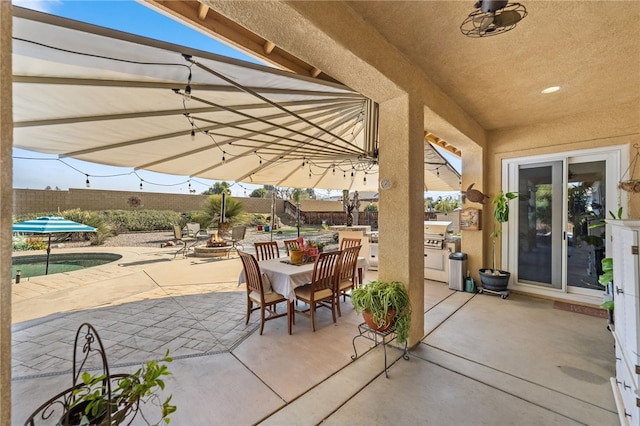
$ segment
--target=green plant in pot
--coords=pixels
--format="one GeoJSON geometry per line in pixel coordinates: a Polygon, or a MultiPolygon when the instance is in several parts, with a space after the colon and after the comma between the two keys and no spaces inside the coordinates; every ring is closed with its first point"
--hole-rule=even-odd
{"type": "Polygon", "coordinates": [[[496,241],[502,233],[502,225],[509,220],[509,212],[510,214],[509,202],[519,196],[511,192],[503,192],[501,189],[492,200],[494,208],[494,226],[493,231],[490,235],[492,242],[492,266],[489,270],[488,268],[480,269],[480,278],[483,288],[495,291],[506,291],[510,277],[510,272],[501,270],[496,267],[496,241]]]}
{"type": "Polygon", "coordinates": [[[402,283],[395,281],[388,282],[384,281],[373,281],[362,286],[355,288],[351,293],[351,301],[356,311],[364,316],[367,322],[367,312],[370,313],[372,322],[368,324],[372,329],[385,330],[394,325],[397,335],[397,341],[402,344],[407,341],[411,317],[411,309],[409,297],[407,290],[402,283]]]}

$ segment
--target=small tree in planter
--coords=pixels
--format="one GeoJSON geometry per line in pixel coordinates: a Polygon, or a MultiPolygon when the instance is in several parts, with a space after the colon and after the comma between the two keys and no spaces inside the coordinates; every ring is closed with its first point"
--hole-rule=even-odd
{"type": "Polygon", "coordinates": [[[509,201],[517,198],[517,194],[510,192],[504,193],[501,189],[492,200],[494,208],[494,227],[493,232],[489,235],[492,239],[492,269],[480,269],[480,276],[483,288],[496,291],[503,291],[507,288],[510,276],[510,272],[497,269],[496,264],[496,241],[502,233],[502,224],[508,221],[510,212],[509,205],[509,201]]]}
{"type": "Polygon", "coordinates": [[[351,293],[351,301],[356,312],[363,315],[370,328],[383,331],[394,325],[397,335],[397,339],[398,343],[403,344],[407,339],[410,325],[411,315],[411,309],[408,292],[402,283],[395,281],[390,282],[380,281],[373,281],[362,286],[355,288],[351,293]],[[372,318],[370,324],[367,320],[367,312],[369,312],[372,318]]]}

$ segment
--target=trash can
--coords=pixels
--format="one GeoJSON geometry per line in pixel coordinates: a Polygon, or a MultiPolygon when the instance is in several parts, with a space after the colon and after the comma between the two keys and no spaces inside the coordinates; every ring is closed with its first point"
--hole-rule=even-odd
{"type": "Polygon", "coordinates": [[[465,253],[456,252],[449,255],[449,289],[460,291],[465,291],[465,280],[467,268],[467,254],[465,253]]]}

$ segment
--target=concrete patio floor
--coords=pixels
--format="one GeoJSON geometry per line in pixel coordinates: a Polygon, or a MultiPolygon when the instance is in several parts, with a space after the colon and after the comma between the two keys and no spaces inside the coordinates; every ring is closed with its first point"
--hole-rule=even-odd
{"type": "MultiPolygon", "coordinates": [[[[75,331],[82,322],[94,324],[104,343],[112,372],[130,372],[144,361],[161,358],[168,347],[175,360],[168,366],[173,374],[165,382],[179,410],[171,416],[171,425],[301,425],[332,424],[527,425],[619,425],[609,378],[615,375],[614,343],[604,319],[556,309],[552,301],[513,294],[508,298],[451,291],[446,284],[425,280],[425,338],[410,351],[410,360],[404,361],[400,350],[389,346],[389,378],[385,378],[382,347],[370,349],[371,341],[356,339],[359,358],[354,362],[352,341],[361,320],[347,300],[336,325],[327,310],[319,310],[316,333],[312,333],[308,319],[297,315],[293,335],[287,335],[286,317],[267,322],[262,337],[259,333],[259,315],[255,314],[245,327],[245,287],[236,285],[241,264],[237,257],[228,260],[173,257],[172,249],[92,249],[88,250],[122,253],[123,258],[115,263],[66,274],[37,277],[13,286],[12,424],[21,425],[27,416],[55,393],[71,386],[71,357],[75,331]]],[[[376,271],[368,271],[364,280],[375,279],[376,271]]]]}

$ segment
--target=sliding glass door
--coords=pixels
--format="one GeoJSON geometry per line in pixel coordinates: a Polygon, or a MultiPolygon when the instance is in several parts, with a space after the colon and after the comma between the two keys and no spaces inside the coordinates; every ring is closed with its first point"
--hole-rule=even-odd
{"type": "Polygon", "coordinates": [[[561,259],[563,230],[562,225],[562,161],[553,161],[519,166],[518,189],[518,277],[519,281],[542,286],[556,288],[562,288],[562,279],[561,275],[562,267],[561,259]]]}
{"type": "Polygon", "coordinates": [[[602,152],[573,153],[565,156],[526,158],[508,161],[505,168],[507,189],[519,193],[514,220],[509,221],[505,247],[503,261],[515,276],[517,285],[593,296],[602,292],[604,288],[598,284],[598,277],[601,273],[601,259],[606,256],[606,244],[604,220],[608,210],[617,210],[616,187],[620,151],[602,150],[602,152]]]}

